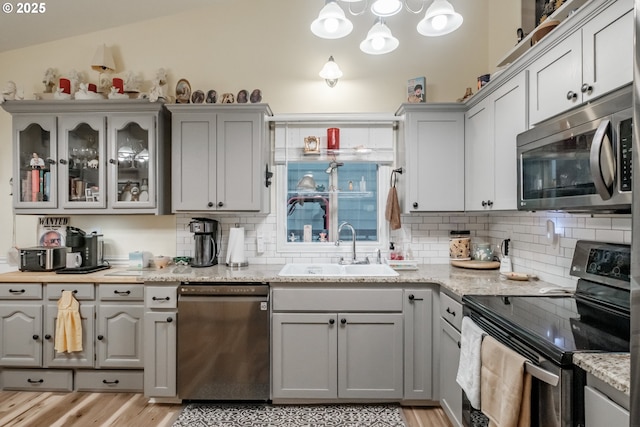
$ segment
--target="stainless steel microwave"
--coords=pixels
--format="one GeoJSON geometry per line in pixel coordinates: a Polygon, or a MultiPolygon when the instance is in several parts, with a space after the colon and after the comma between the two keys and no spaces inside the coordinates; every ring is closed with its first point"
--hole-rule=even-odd
{"type": "Polygon", "coordinates": [[[632,89],[630,85],[555,117],[517,136],[518,198],[518,209],[530,211],[543,210],[557,210],[573,212],[586,212],[601,211],[630,213],[632,197],[632,89]]]}

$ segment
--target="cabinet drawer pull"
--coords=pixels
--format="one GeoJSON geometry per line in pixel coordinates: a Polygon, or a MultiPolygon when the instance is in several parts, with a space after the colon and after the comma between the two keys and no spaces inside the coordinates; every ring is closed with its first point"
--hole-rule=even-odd
{"type": "Polygon", "coordinates": [[[341,322],[341,324],[345,325],[347,322],[348,321],[344,318],[342,318],[340,322],[341,322]]]}
{"type": "Polygon", "coordinates": [[[114,294],[121,295],[130,295],[131,291],[130,290],[124,291],[122,291],[114,290],[114,294]]]}
{"type": "Polygon", "coordinates": [[[152,300],[155,301],[169,301],[170,299],[170,297],[168,296],[163,298],[159,297],[154,297],[156,296],[152,297],[152,300]]]}
{"type": "Polygon", "coordinates": [[[424,299],[422,298],[414,298],[416,297],[412,294],[411,293],[408,297],[409,300],[412,301],[421,301],[424,299]]]}
{"type": "Polygon", "coordinates": [[[9,292],[15,294],[22,294],[26,292],[25,289],[15,290],[17,289],[9,289],[9,292]]]}
{"type": "Polygon", "coordinates": [[[448,306],[446,309],[446,312],[454,317],[456,316],[456,315],[455,311],[452,311],[448,306]]]}
{"type": "MultiPolygon", "coordinates": [[[[77,294],[78,292],[78,290],[77,290],[70,291],[74,294],[77,294]]],[[[64,292],[64,290],[63,288],[61,292],[64,292]]]]}
{"type": "Polygon", "coordinates": [[[44,381],[43,379],[35,380],[33,380],[29,378],[30,379],[27,379],[28,382],[34,384],[39,383],[43,383],[44,381]]]}
{"type": "Polygon", "coordinates": [[[119,384],[119,380],[110,381],[104,380],[102,380],[102,383],[105,384],[119,384]]]}

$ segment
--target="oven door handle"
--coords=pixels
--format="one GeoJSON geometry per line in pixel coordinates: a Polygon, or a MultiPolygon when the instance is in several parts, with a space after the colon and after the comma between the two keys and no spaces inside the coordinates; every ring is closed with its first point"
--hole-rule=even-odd
{"type": "Polygon", "coordinates": [[[530,362],[526,361],[525,364],[525,371],[535,378],[554,387],[558,386],[559,380],[559,376],[535,365],[530,362]]]}
{"type": "Polygon", "coordinates": [[[599,125],[594,135],[590,152],[590,169],[596,190],[600,197],[604,200],[608,200],[612,197],[613,191],[612,190],[616,172],[615,167],[615,157],[613,151],[612,142],[607,131],[611,123],[609,119],[604,119],[599,125]]]}

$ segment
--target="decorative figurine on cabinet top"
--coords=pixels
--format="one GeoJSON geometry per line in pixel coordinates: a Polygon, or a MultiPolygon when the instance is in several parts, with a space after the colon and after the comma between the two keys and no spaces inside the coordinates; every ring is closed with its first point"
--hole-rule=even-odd
{"type": "Polygon", "coordinates": [[[262,100],[262,94],[260,89],[254,89],[251,94],[250,97],[250,102],[253,103],[260,103],[262,100]]]}
{"type": "Polygon", "coordinates": [[[55,86],[56,74],[57,74],[54,68],[47,68],[44,75],[42,83],[43,82],[45,86],[45,88],[44,92],[47,93],[53,93],[53,87],[55,86]]]}
{"type": "Polygon", "coordinates": [[[213,104],[217,102],[217,91],[212,89],[207,92],[207,96],[205,102],[211,104],[213,104]]]}
{"type": "Polygon", "coordinates": [[[164,68],[160,68],[156,71],[156,75],[152,83],[152,87],[149,96],[149,100],[154,103],[160,99],[166,99],[165,89],[164,87],[167,82],[167,77],[166,72],[164,68]]]}
{"type": "Polygon", "coordinates": [[[222,96],[221,102],[222,104],[229,103],[234,103],[235,99],[234,95],[231,93],[224,93],[222,96]]]}
{"type": "Polygon", "coordinates": [[[248,91],[243,89],[244,90],[240,90],[237,95],[236,100],[237,103],[247,103],[248,101],[248,91]]]}
{"type": "Polygon", "coordinates": [[[189,103],[191,96],[191,87],[189,82],[185,79],[180,79],[176,86],[176,103],[189,103]]]}

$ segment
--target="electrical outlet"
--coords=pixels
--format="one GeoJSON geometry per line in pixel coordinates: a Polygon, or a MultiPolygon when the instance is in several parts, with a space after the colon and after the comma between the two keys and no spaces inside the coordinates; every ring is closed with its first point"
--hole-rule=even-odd
{"type": "Polygon", "coordinates": [[[262,233],[257,233],[256,239],[257,253],[264,253],[265,251],[265,244],[264,237],[262,233]]]}

